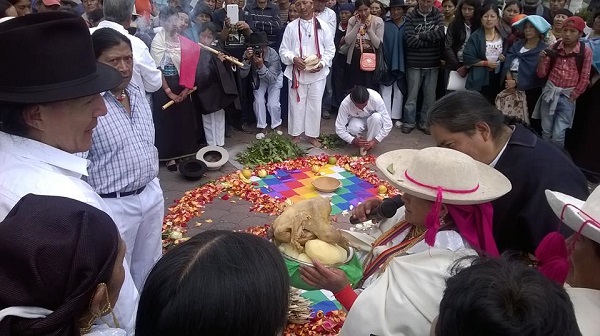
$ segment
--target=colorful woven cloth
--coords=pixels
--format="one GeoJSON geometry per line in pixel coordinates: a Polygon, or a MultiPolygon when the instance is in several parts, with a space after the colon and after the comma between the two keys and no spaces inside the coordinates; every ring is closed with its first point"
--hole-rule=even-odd
{"type": "Polygon", "coordinates": [[[374,197],[378,197],[377,187],[361,179],[345,169],[341,167],[327,164],[321,167],[318,174],[313,173],[310,168],[301,169],[290,171],[280,170],[276,170],[274,174],[261,178],[254,176],[251,179],[262,192],[272,197],[284,198],[291,199],[294,203],[317,196],[330,197],[332,205],[332,216],[341,213],[345,210],[349,210],[361,202],[374,197]],[[311,184],[313,180],[322,176],[327,176],[336,178],[343,184],[334,193],[325,193],[317,191],[311,184]]]}

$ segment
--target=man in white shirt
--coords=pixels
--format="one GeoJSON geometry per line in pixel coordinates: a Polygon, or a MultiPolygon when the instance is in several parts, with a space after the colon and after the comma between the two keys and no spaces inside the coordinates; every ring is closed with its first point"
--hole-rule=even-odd
{"type": "MultiPolygon", "coordinates": [[[[0,139],[0,214],[1,221],[22,196],[30,193],[44,195],[68,197],[94,206],[112,216],[110,209],[95,191],[81,178],[87,174],[87,160],[72,154],[87,151],[91,146],[92,136],[98,117],[105,115],[107,110],[99,93],[117,86],[122,80],[120,73],[109,66],[96,63],[87,25],[81,17],[63,12],[49,12],[18,17],[0,24],[0,45],[19,45],[19,48],[6,48],[0,55],[0,139]],[[43,54],[43,62],[39,62],[39,56],[43,54]],[[19,43],[24,40],[29,43],[19,43]]],[[[134,332],[137,303],[139,296],[130,274],[128,264],[124,261],[125,277],[115,308],[116,317],[121,327],[129,334],[134,332]]]]}
{"type": "Polygon", "coordinates": [[[320,119],[322,98],[326,83],[326,78],[329,72],[335,52],[334,38],[326,23],[314,17],[313,0],[299,0],[294,3],[300,17],[288,24],[284,33],[279,53],[283,64],[287,65],[284,74],[290,81],[289,98],[288,133],[293,136],[293,142],[300,142],[300,136],[303,132],[310,143],[317,148],[321,146],[317,138],[320,134],[320,119]]]}
{"type": "Polygon", "coordinates": [[[336,121],[336,133],[343,140],[360,148],[362,155],[365,155],[367,151],[380,142],[387,136],[392,128],[392,121],[386,109],[385,104],[380,94],[375,91],[362,86],[357,86],[352,89],[350,94],[344,99],[340,105],[336,121]],[[367,133],[366,138],[362,135],[365,129],[367,133]]]}
{"type": "Polygon", "coordinates": [[[90,35],[96,30],[102,28],[112,28],[129,38],[132,44],[134,68],[132,81],[141,89],[143,94],[155,92],[162,87],[162,73],[158,69],[145,43],[137,37],[129,34],[125,28],[129,27],[134,5],[134,0],[104,0],[103,4],[104,16],[104,20],[99,23],[97,27],[90,29],[90,35]]]}

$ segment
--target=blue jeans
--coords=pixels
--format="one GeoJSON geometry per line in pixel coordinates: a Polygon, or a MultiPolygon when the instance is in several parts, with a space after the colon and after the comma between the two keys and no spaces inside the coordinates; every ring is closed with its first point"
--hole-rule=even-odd
{"type": "Polygon", "coordinates": [[[564,147],[565,135],[567,129],[571,127],[571,126],[575,111],[575,104],[570,101],[568,97],[560,94],[558,103],[553,115],[549,115],[549,104],[540,99],[540,103],[542,104],[541,109],[542,137],[561,147],[564,147]]]}
{"type": "Polygon", "coordinates": [[[407,74],[408,94],[404,110],[404,116],[403,125],[407,127],[414,128],[416,125],[417,116],[416,112],[417,106],[417,100],[421,87],[423,87],[423,101],[421,110],[419,114],[419,128],[425,128],[428,121],[428,114],[430,106],[432,106],[435,101],[436,95],[436,89],[439,69],[437,68],[426,69],[412,68],[407,68],[407,74]]]}

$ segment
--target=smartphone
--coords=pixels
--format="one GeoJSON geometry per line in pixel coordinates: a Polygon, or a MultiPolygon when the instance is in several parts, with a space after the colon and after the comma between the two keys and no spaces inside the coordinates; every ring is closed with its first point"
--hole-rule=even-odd
{"type": "Polygon", "coordinates": [[[236,4],[228,4],[226,8],[227,16],[230,20],[230,23],[233,24],[237,24],[239,20],[239,12],[238,5],[236,4]]]}

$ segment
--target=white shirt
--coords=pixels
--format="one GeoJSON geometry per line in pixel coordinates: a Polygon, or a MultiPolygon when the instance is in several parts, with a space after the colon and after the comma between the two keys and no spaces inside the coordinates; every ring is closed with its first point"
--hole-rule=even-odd
{"type": "Polygon", "coordinates": [[[566,285],[565,288],[570,297],[573,304],[577,320],[582,336],[600,336],[600,329],[598,325],[598,317],[600,313],[600,291],[586,288],[576,288],[566,285]]]}
{"type": "Polygon", "coordinates": [[[460,257],[475,256],[476,252],[465,244],[458,250],[448,246],[438,246],[438,238],[442,232],[449,237],[449,241],[462,240],[459,234],[453,231],[441,231],[436,237],[436,243],[434,247],[429,247],[423,241],[409,249],[411,253],[393,258],[380,276],[359,295],[348,314],[340,334],[342,336],[386,335],[403,336],[429,335],[432,320],[439,314],[439,304],[446,286],[445,281],[450,275],[450,269],[460,257]]]}
{"type": "Polygon", "coordinates": [[[341,102],[335,124],[336,128],[336,133],[340,138],[349,143],[353,142],[354,136],[349,133],[347,129],[347,125],[351,118],[367,118],[376,112],[381,114],[383,122],[383,126],[379,133],[374,137],[379,143],[388,135],[392,128],[392,121],[387,110],[384,102],[380,94],[371,89],[367,89],[369,93],[369,99],[366,106],[361,110],[358,109],[351,99],[349,95],[341,102]]]}
{"type": "MultiPolygon", "coordinates": [[[[298,18],[288,24],[285,30],[279,52],[282,63],[287,65],[284,74],[288,79],[293,80],[293,57],[305,57],[317,54],[314,32],[313,20],[305,20],[298,18]],[[300,53],[300,40],[298,30],[301,21],[304,28],[299,29],[302,41],[302,56],[300,53]]],[[[326,78],[328,74],[336,51],[332,35],[327,25],[319,19],[317,19],[321,28],[317,30],[319,38],[319,47],[321,55],[321,63],[324,67],[320,71],[313,73],[306,71],[300,71],[300,75],[298,79],[300,84],[310,84],[326,78]]]]}
{"type": "Polygon", "coordinates": [[[126,36],[131,42],[132,46],[133,60],[134,66],[132,80],[139,88],[143,88],[144,91],[150,93],[157,91],[162,87],[162,73],[157,67],[152,57],[151,56],[148,48],[144,42],[136,36],[130,35],[128,31],[120,24],[105,20],[100,22],[98,26],[94,28],[90,28],[90,34],[93,34],[94,31],[101,28],[111,28],[126,36]]]}
{"type": "MultiPolygon", "coordinates": [[[[15,204],[25,195],[31,193],[40,195],[61,196],[87,203],[103,211],[112,216],[110,209],[99,196],[81,177],[87,175],[87,160],[37,141],[0,132],[0,220],[3,220],[15,204]]],[[[131,277],[127,264],[124,260],[126,272],[126,277],[115,308],[115,312],[122,328],[133,333],[135,326],[135,320],[139,295],[131,277]]]]}
{"type": "Polygon", "coordinates": [[[330,29],[330,33],[335,36],[337,17],[336,12],[326,6],[323,11],[316,13],[316,17],[322,22],[325,22],[330,29]]]}

